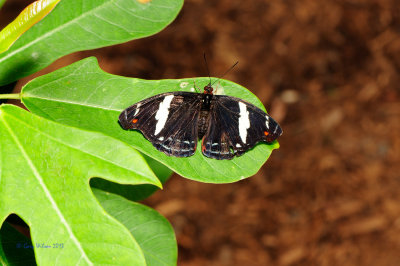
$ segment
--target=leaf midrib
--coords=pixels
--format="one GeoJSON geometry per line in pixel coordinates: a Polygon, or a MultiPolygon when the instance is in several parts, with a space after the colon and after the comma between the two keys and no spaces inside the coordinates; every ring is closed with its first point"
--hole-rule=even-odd
{"type": "Polygon", "coordinates": [[[68,101],[64,99],[47,98],[47,97],[36,96],[32,97],[33,96],[28,96],[22,95],[23,99],[21,100],[29,99],[27,98],[38,99],[48,101],[52,101],[57,102],[74,105],[86,107],[95,108],[104,110],[109,111],[122,112],[122,109],[113,109],[109,107],[97,105],[92,105],[87,103],[83,103],[72,101],[68,101]]]}

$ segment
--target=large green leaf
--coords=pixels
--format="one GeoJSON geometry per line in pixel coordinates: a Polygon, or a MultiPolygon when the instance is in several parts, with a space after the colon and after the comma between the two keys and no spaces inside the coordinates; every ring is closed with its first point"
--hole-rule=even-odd
{"type": "MultiPolygon", "coordinates": [[[[176,265],[177,257],[177,245],[173,229],[169,222],[155,210],[140,204],[126,200],[119,196],[94,189],[93,192],[99,202],[106,211],[125,226],[133,236],[139,245],[145,257],[147,266],[170,265],[176,265]]],[[[15,229],[6,222],[1,226],[0,235],[0,265],[36,265],[33,250],[33,246],[30,240],[15,229]]]]}
{"type": "MultiPolygon", "coordinates": [[[[193,79],[161,80],[157,81],[136,79],[117,76],[103,72],[99,67],[95,58],[87,58],[57,71],[37,78],[26,85],[21,94],[23,103],[33,112],[47,118],[76,127],[102,132],[108,135],[128,143],[145,154],[161,162],[184,177],[204,182],[220,183],[233,182],[255,174],[270,155],[273,149],[279,148],[279,143],[268,144],[260,144],[240,157],[229,160],[218,160],[205,158],[198,149],[193,157],[183,158],[170,157],[155,149],[150,142],[146,140],[140,132],[123,130],[118,123],[118,117],[121,111],[136,102],[160,93],[174,91],[193,91],[193,79]]],[[[218,86],[223,89],[225,94],[235,96],[246,100],[265,110],[258,98],[240,85],[222,79],[218,86]]],[[[209,78],[196,78],[197,86],[205,85],[209,82],[209,78]]]]}
{"type": "Polygon", "coordinates": [[[64,265],[91,264],[145,265],[145,259],[140,247],[127,229],[104,211],[93,196],[89,186],[89,177],[100,176],[116,182],[128,184],[160,184],[140,154],[127,145],[102,134],[81,130],[56,123],[34,115],[20,108],[10,105],[0,105],[0,225],[11,212],[17,214],[30,226],[37,262],[43,265],[52,265],[57,262],[64,265]],[[51,247],[47,248],[36,248],[37,244],[51,247]],[[63,248],[57,247],[52,244],[60,244],[63,248]]]}
{"type": "Polygon", "coordinates": [[[176,265],[177,257],[177,245],[173,228],[166,219],[153,209],[137,203],[129,201],[119,196],[104,192],[94,189],[94,193],[97,198],[105,210],[123,224],[127,228],[128,228],[140,246],[144,254],[147,265],[151,266],[168,265],[176,265]]]}
{"type": "Polygon", "coordinates": [[[0,54],[0,85],[6,84],[35,72],[47,66],[61,56],[77,51],[97,48],[120,43],[154,34],[160,31],[165,27],[175,18],[183,4],[183,0],[154,0],[146,2],[135,0],[62,0],[51,13],[21,36],[11,47],[7,52],[0,54]]]}

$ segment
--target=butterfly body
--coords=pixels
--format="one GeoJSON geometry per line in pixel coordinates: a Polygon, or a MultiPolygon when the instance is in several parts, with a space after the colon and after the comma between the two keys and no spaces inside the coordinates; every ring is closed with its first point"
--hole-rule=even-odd
{"type": "Polygon", "coordinates": [[[204,93],[184,92],[180,91],[164,93],[145,99],[125,109],[119,116],[119,122],[124,129],[137,129],[159,150],[170,156],[183,157],[192,156],[196,151],[198,139],[201,139],[201,151],[205,156],[216,159],[231,159],[242,154],[256,145],[259,141],[272,142],[282,134],[282,129],[269,115],[257,107],[239,98],[222,95],[214,95],[212,86],[208,85],[204,87],[204,93]]]}

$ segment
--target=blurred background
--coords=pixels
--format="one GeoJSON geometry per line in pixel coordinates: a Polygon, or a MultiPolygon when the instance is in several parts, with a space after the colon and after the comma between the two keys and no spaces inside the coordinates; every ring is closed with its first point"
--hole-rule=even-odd
{"type": "MultiPolygon", "coordinates": [[[[268,161],[255,176],[237,183],[224,185],[202,184],[174,175],[163,189],[144,202],[165,215],[175,228],[179,249],[179,265],[400,265],[400,16],[400,4],[398,0],[255,0],[251,1],[231,0],[208,1],[186,0],[182,11],[176,20],[162,32],[151,37],[97,50],[76,53],[59,60],[41,73],[48,72],[91,55],[96,56],[104,70],[114,74],[149,79],[181,78],[207,75],[203,60],[203,51],[207,55],[212,76],[219,76],[235,62],[240,62],[225,78],[245,86],[260,98],[269,112],[282,126],[284,133],[279,140],[281,148],[274,151],[268,161]]],[[[8,0],[0,12],[0,26],[4,28],[31,0],[8,0]]],[[[19,87],[33,77],[19,81],[19,87]]]]}

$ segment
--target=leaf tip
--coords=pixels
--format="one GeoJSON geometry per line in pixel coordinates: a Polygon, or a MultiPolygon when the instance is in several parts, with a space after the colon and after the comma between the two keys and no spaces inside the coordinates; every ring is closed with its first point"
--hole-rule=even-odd
{"type": "Polygon", "coordinates": [[[274,147],[274,149],[279,149],[280,147],[280,145],[278,141],[276,140],[274,147]]]}
{"type": "Polygon", "coordinates": [[[157,181],[153,183],[155,184],[154,185],[161,189],[163,189],[163,185],[159,179],[157,178],[156,177],[157,181]]]}

